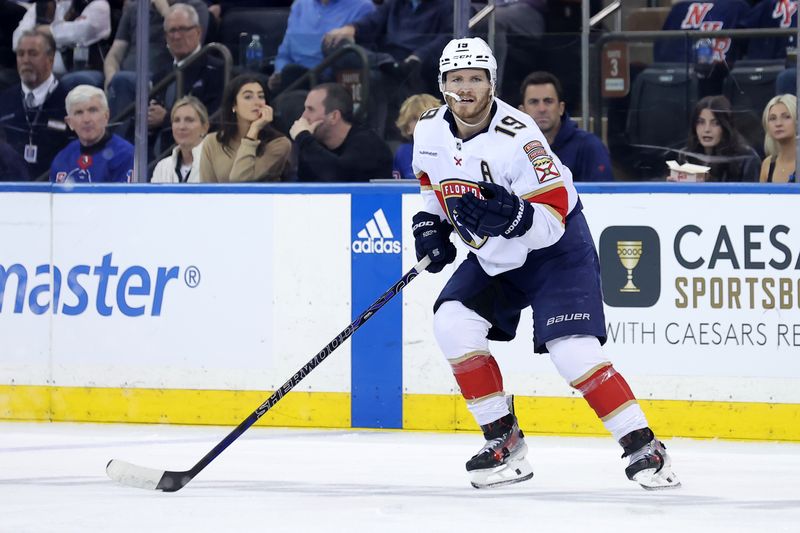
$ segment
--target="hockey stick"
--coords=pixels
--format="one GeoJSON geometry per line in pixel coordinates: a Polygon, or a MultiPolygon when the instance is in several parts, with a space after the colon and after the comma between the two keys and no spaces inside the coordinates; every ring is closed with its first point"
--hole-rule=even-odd
{"type": "Polygon", "coordinates": [[[153,469],[139,466],[123,461],[112,459],[106,467],[107,475],[113,480],[132,487],[169,492],[174,492],[180,490],[217,457],[230,445],[309,374],[358,329],[429,265],[431,259],[426,256],[421,260],[367,309],[299,370],[198,462],[191,469],[184,471],[174,471],[153,469]]]}

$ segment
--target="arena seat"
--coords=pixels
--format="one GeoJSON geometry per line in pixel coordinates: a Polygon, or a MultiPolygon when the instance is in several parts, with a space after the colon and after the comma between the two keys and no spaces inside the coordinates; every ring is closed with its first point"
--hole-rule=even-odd
{"type": "Polygon", "coordinates": [[[643,70],[633,81],[628,109],[626,133],[624,143],[624,154],[625,164],[634,179],[662,179],[666,174],[665,160],[675,159],[677,154],[672,150],[681,148],[686,144],[691,113],[698,99],[698,81],[692,69],[687,69],[686,64],[673,64],[666,63],[654,65],[643,70]]]}
{"type": "Polygon", "coordinates": [[[725,81],[723,87],[723,92],[730,101],[733,109],[737,128],[757,151],[763,157],[764,132],[761,119],[764,107],[775,94],[775,83],[778,76],[785,68],[785,59],[776,60],[740,60],[736,62],[725,81]]]}
{"type": "Polygon", "coordinates": [[[627,127],[630,144],[664,147],[681,147],[686,141],[691,113],[698,99],[698,83],[693,71],[684,64],[671,64],[665,63],[651,66],[642,71],[632,85],[627,127]]]}

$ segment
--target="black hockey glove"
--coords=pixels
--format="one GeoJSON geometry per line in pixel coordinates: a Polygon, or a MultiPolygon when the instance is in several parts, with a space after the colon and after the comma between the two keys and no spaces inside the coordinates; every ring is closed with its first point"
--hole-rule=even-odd
{"type": "Polygon", "coordinates": [[[523,235],[531,228],[533,222],[534,208],[530,203],[513,194],[501,186],[487,182],[480,182],[479,187],[484,199],[479,199],[471,192],[464,195],[458,200],[454,208],[454,214],[459,223],[463,224],[466,228],[480,237],[493,237],[500,236],[509,239],[523,235]]]}
{"type": "Polygon", "coordinates": [[[450,241],[449,236],[453,229],[449,223],[440,220],[438,216],[423,211],[418,213],[412,218],[413,226],[412,230],[415,238],[415,247],[417,260],[421,260],[426,255],[430,257],[431,261],[426,270],[432,273],[438,273],[448,264],[452,263],[456,257],[456,249],[454,244],[450,241]]]}

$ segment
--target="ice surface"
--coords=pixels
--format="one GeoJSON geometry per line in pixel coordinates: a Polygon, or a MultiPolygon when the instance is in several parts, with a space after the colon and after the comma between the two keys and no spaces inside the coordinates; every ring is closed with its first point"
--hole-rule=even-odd
{"type": "Polygon", "coordinates": [[[483,444],[479,433],[440,433],[252,428],[182,490],[173,494],[126,487],[110,481],[104,467],[112,457],[150,468],[187,470],[227,434],[231,428],[43,423],[0,423],[0,533],[53,532],[228,532],[279,531],[304,532],[562,532],[736,532],[800,532],[800,444],[711,441],[665,440],[683,487],[674,491],[646,492],[625,478],[620,448],[609,438],[527,437],[535,477],[531,481],[499,489],[478,491],[470,487],[463,463],[483,444]]]}

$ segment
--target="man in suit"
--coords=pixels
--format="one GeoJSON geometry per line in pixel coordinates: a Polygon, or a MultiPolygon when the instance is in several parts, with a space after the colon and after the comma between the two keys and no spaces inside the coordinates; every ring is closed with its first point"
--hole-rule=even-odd
{"type": "MultiPolygon", "coordinates": [[[[135,100],[136,77],[136,32],[138,7],[136,0],[127,0],[114,39],[104,61],[105,88],[107,92],[111,117],[116,117],[131,102],[135,100]]],[[[169,13],[171,6],[180,3],[191,5],[197,11],[203,41],[208,25],[208,6],[204,0],[155,0],[149,0],[152,4],[149,13],[149,61],[150,73],[155,74],[169,67],[173,60],[164,42],[164,19],[169,13]]]]}
{"type": "MultiPolygon", "coordinates": [[[[202,34],[197,11],[190,5],[181,3],[171,5],[163,23],[167,46],[173,58],[173,64],[155,75],[154,80],[160,80],[172,73],[175,67],[181,65],[192,55],[200,50],[202,34]]],[[[196,97],[205,105],[210,116],[218,109],[224,88],[223,67],[222,61],[217,56],[207,55],[194,62],[183,71],[183,92],[196,97]]],[[[173,143],[170,119],[170,111],[177,98],[176,85],[173,81],[163,92],[152,99],[148,108],[148,125],[151,148],[157,153],[170,147],[173,143]]]]}
{"type": "Polygon", "coordinates": [[[31,180],[47,173],[54,156],[68,143],[67,128],[64,122],[66,93],[52,73],[56,48],[55,41],[49,32],[42,30],[30,30],[23,32],[16,51],[17,67],[21,84],[10,86],[0,94],[0,125],[10,146],[25,159],[31,180]]]}

